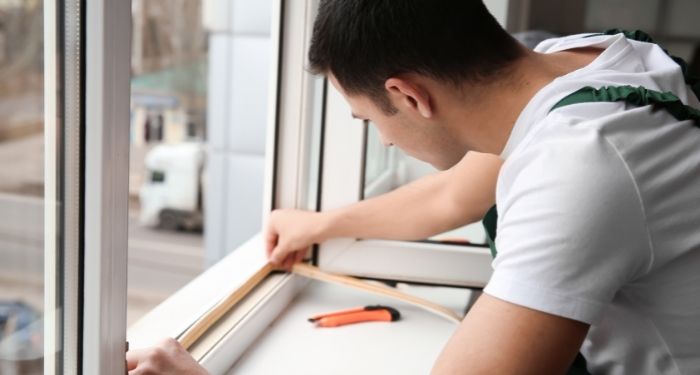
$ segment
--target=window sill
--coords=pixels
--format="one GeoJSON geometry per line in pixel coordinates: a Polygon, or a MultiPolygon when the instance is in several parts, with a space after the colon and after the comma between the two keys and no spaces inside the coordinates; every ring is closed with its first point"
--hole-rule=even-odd
{"type": "Polygon", "coordinates": [[[127,332],[127,338],[132,349],[148,347],[157,343],[165,337],[176,337],[183,332],[217,302],[247,281],[254,274],[267,263],[262,237],[258,234],[254,237],[172,295],[130,327],[127,332]]]}

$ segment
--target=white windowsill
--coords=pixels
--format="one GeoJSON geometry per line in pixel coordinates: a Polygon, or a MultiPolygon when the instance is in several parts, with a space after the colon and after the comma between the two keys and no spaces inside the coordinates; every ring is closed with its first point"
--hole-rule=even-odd
{"type": "Polygon", "coordinates": [[[176,337],[217,302],[239,287],[267,263],[262,237],[258,234],[206,271],[179,290],[134,324],[128,328],[127,337],[131,349],[150,347],[166,337],[176,337]]]}
{"type": "MultiPolygon", "coordinates": [[[[456,324],[417,307],[386,298],[338,286],[312,281],[298,294],[296,298],[274,322],[260,336],[228,373],[233,374],[407,374],[427,374],[445,344],[456,328],[456,324]],[[384,304],[398,309],[402,315],[401,321],[391,323],[379,322],[357,324],[334,328],[317,328],[307,321],[308,317],[320,313],[373,304],[384,304]]],[[[463,314],[471,292],[464,289],[412,286],[399,284],[399,290],[433,300],[463,314]]]]}

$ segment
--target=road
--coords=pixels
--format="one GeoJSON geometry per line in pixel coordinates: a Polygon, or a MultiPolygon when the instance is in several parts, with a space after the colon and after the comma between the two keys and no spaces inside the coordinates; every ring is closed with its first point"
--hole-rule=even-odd
{"type": "MultiPolygon", "coordinates": [[[[129,215],[128,306],[128,322],[132,322],[198,275],[204,268],[203,234],[175,232],[141,227],[138,223],[136,211],[129,215]]],[[[40,198],[0,194],[0,299],[23,299],[38,310],[43,310],[43,202],[40,198]]]]}
{"type": "Polygon", "coordinates": [[[143,227],[138,224],[136,213],[131,212],[129,219],[129,249],[128,272],[129,285],[128,294],[129,301],[127,322],[132,323],[145,313],[149,311],[168,296],[172,294],[198,275],[204,270],[204,251],[202,234],[187,233],[161,230],[143,227]]]}
{"type": "Polygon", "coordinates": [[[32,135],[10,140],[0,141],[0,191],[7,193],[15,193],[40,197],[43,195],[44,173],[44,142],[43,133],[38,133],[32,135]]]}

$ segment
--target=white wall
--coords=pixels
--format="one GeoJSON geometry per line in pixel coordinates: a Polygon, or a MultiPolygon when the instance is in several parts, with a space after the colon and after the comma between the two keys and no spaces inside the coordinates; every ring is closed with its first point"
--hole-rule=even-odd
{"type": "Polygon", "coordinates": [[[203,16],[209,32],[209,78],[207,136],[207,180],[205,194],[205,237],[206,259],[208,266],[221,258],[260,230],[262,207],[265,133],[267,110],[270,48],[271,0],[205,0],[203,16]]]}

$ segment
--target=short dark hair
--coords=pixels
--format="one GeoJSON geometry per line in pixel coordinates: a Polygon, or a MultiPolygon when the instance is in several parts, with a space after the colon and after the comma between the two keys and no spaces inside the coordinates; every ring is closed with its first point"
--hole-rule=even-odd
{"type": "Polygon", "coordinates": [[[460,84],[466,81],[478,83],[492,78],[523,54],[523,49],[498,23],[488,11],[481,0],[322,0],[314,26],[309,54],[310,71],[316,74],[333,74],[347,93],[368,95],[386,112],[396,112],[387,98],[384,82],[391,77],[406,73],[419,73],[439,80],[460,84]]]}

